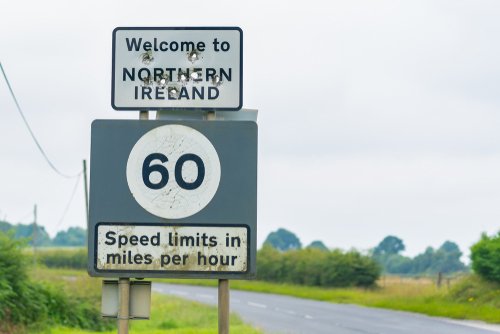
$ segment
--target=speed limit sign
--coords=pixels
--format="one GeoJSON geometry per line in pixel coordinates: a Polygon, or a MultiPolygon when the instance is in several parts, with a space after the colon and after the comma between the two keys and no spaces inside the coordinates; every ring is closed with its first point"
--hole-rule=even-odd
{"type": "Polygon", "coordinates": [[[219,157],[213,145],[204,135],[192,128],[182,125],[172,124],[158,127],[146,133],[134,146],[129,156],[127,164],[127,182],[136,201],[147,211],[157,216],[168,219],[174,219],[188,217],[202,210],[212,199],[218,189],[221,173],[219,157]]]}
{"type": "Polygon", "coordinates": [[[88,270],[91,276],[150,277],[176,277],[244,279],[255,277],[257,201],[257,128],[255,121],[178,121],[97,120],[92,123],[92,131],[90,187],[89,265],[88,270]]]}

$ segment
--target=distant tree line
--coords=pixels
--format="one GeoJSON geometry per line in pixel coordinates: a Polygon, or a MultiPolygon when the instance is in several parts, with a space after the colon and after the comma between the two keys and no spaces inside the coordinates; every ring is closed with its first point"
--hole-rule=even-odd
{"type": "MultiPolygon", "coordinates": [[[[362,286],[373,284],[381,273],[400,275],[423,275],[448,274],[469,271],[468,267],[461,261],[462,253],[457,244],[447,240],[437,249],[429,247],[422,253],[414,257],[405,256],[401,254],[405,249],[404,241],[395,236],[387,236],[374,248],[366,255],[354,250],[343,252],[339,250],[330,250],[320,241],[314,241],[304,249],[298,237],[293,233],[285,229],[281,228],[276,231],[270,233],[264,243],[264,247],[258,252],[258,275],[259,279],[281,282],[286,282],[310,285],[341,286],[351,285],[362,286]]],[[[500,268],[498,272],[500,278],[500,268]]]]}
{"type": "Polygon", "coordinates": [[[33,246],[33,236],[36,235],[35,244],[38,247],[44,247],[53,246],[57,247],[62,246],[68,247],[69,246],[85,246],[87,242],[87,233],[85,229],[78,227],[71,227],[64,231],[59,231],[52,240],[43,226],[37,225],[35,231],[35,224],[18,224],[14,225],[4,221],[0,221],[0,231],[9,233],[13,235],[15,239],[28,239],[28,246],[33,246]]]}
{"type": "Polygon", "coordinates": [[[444,242],[438,249],[429,247],[422,253],[412,258],[399,254],[405,250],[405,246],[403,240],[395,236],[387,236],[372,250],[372,258],[378,262],[382,266],[384,273],[390,274],[405,275],[435,274],[439,273],[446,274],[467,271],[468,269],[461,260],[462,253],[456,243],[449,241],[444,242]]]}

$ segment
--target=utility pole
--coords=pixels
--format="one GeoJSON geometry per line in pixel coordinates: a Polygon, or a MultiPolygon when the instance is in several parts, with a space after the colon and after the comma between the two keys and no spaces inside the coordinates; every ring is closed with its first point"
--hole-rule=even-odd
{"type": "Polygon", "coordinates": [[[34,219],[32,235],[33,236],[32,240],[33,244],[33,253],[34,265],[36,265],[36,251],[37,233],[37,204],[34,205],[34,210],[33,215],[34,213],[34,219]]]}
{"type": "Polygon", "coordinates": [[[84,189],[85,199],[86,217],[87,227],[87,231],[89,231],[89,203],[88,190],[87,171],[87,164],[85,158],[83,161],[83,173],[84,189]]]}

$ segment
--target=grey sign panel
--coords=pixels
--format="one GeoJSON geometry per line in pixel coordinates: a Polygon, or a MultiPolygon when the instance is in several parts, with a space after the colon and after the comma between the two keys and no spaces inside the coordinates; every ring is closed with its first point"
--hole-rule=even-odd
{"type": "Polygon", "coordinates": [[[112,77],[112,107],[117,110],[218,110],[235,111],[242,108],[243,60],[243,31],[237,27],[118,27],[113,32],[112,77]]]}
{"type": "Polygon", "coordinates": [[[88,244],[89,254],[88,272],[92,276],[115,277],[156,277],[249,279],[254,277],[256,272],[257,168],[257,124],[250,121],[151,121],[129,120],[96,120],[92,125],[90,184],[90,220],[88,244]]]}

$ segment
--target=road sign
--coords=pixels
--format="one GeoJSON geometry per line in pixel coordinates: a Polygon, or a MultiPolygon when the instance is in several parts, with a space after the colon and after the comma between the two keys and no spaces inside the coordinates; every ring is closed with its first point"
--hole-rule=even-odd
{"type": "Polygon", "coordinates": [[[184,277],[242,279],[255,277],[256,228],[257,127],[255,122],[245,121],[155,121],[97,120],[92,125],[90,197],[89,256],[89,272],[90,276],[151,277],[184,277]]]}
{"type": "Polygon", "coordinates": [[[131,27],[118,27],[113,32],[112,81],[112,107],[117,110],[167,110],[171,109],[222,110],[239,110],[242,106],[243,58],[242,30],[237,27],[165,27],[161,28],[131,27]]]}
{"type": "Polygon", "coordinates": [[[127,162],[127,182],[132,193],[137,202],[147,211],[163,218],[170,219],[182,218],[190,216],[204,208],[211,200],[218,189],[221,171],[219,157],[211,142],[203,135],[192,128],[176,124],[171,124],[158,127],[148,132],[134,145],[127,162]],[[157,147],[165,142],[162,153],[157,147]],[[170,171],[163,165],[169,161],[170,171]],[[162,196],[158,198],[158,190],[162,191],[162,196]]]}

